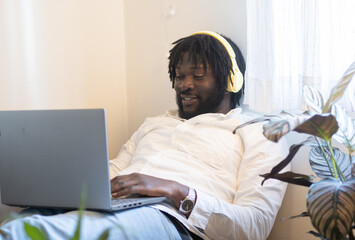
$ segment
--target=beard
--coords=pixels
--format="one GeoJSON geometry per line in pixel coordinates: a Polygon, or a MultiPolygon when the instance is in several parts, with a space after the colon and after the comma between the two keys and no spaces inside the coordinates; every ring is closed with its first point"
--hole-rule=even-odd
{"type": "Polygon", "coordinates": [[[191,112],[184,112],[183,107],[182,100],[180,96],[180,94],[184,94],[185,92],[187,95],[190,90],[186,91],[181,92],[178,94],[176,94],[176,102],[178,106],[179,114],[180,117],[184,119],[189,119],[201,114],[210,113],[216,113],[218,110],[224,98],[224,90],[217,90],[212,93],[207,99],[202,100],[199,97],[200,101],[199,105],[195,111],[191,112]]]}

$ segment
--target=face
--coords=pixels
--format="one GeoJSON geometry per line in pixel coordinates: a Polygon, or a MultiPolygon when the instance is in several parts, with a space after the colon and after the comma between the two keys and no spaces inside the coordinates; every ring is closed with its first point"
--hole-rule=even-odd
{"type": "Polygon", "coordinates": [[[181,118],[189,119],[200,114],[207,113],[227,113],[230,109],[230,95],[217,90],[217,82],[208,65],[206,71],[201,63],[196,66],[189,58],[189,54],[185,53],[182,56],[180,61],[176,67],[176,78],[175,83],[176,99],[179,109],[179,114],[181,118]]]}

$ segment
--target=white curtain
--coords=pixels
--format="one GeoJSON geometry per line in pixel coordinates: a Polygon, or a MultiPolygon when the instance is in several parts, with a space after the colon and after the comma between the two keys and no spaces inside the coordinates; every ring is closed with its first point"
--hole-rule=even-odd
{"type": "MultiPolygon", "coordinates": [[[[282,110],[294,110],[302,108],[302,87],[307,84],[323,92],[327,98],[331,88],[341,77],[345,71],[355,59],[355,44],[354,40],[355,30],[355,0],[247,0],[247,57],[246,92],[245,103],[249,105],[250,109],[266,113],[276,113],[282,110]]],[[[355,79],[343,97],[342,104],[349,110],[354,111],[354,87],[355,79]]]]}

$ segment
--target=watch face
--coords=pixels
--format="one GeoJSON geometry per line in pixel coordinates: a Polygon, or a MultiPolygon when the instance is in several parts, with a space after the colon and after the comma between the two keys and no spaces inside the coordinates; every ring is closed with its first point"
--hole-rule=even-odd
{"type": "Polygon", "coordinates": [[[185,200],[187,201],[183,201],[182,205],[182,209],[185,211],[191,211],[193,209],[194,205],[193,201],[189,200],[185,200]]]}

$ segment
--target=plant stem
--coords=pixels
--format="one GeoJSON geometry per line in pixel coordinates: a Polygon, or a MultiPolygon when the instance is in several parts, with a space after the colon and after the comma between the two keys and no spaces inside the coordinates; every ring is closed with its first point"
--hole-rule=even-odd
{"type": "Polygon", "coordinates": [[[331,157],[334,172],[334,176],[337,180],[338,179],[337,168],[338,170],[337,165],[337,164],[334,158],[333,149],[332,151],[332,146],[330,144],[330,140],[329,142],[327,141],[326,141],[328,148],[330,151],[330,159],[331,157]]]}
{"type": "Polygon", "coordinates": [[[315,139],[318,145],[321,150],[325,161],[326,161],[327,165],[328,165],[329,171],[331,174],[333,178],[334,176],[334,175],[331,167],[329,163],[328,158],[330,157],[330,153],[328,151],[327,155],[324,148],[320,143],[321,142],[319,142],[317,137],[315,137],[315,139]]]}
{"type": "Polygon", "coordinates": [[[347,180],[343,174],[342,170],[341,170],[337,161],[335,160],[332,146],[331,141],[330,139],[329,143],[331,152],[332,161],[334,165],[335,164],[338,175],[339,173],[339,178],[341,179],[343,183],[347,182],[347,180]]]}
{"type": "Polygon", "coordinates": [[[355,177],[355,164],[353,164],[352,157],[350,150],[349,151],[349,158],[351,169],[351,176],[352,178],[355,177]]]}
{"type": "MultiPolygon", "coordinates": [[[[351,144],[344,131],[343,130],[343,135],[346,142],[346,144],[345,144],[348,150],[349,156],[349,160],[351,168],[351,177],[355,177],[355,165],[353,165],[352,160],[352,152],[354,152],[354,150],[351,145],[351,144]]],[[[353,139],[354,135],[352,138],[353,139]]]]}
{"type": "Polygon", "coordinates": [[[336,164],[337,170],[340,176],[340,178],[341,178],[343,183],[347,182],[347,180],[343,174],[338,164],[337,165],[337,161],[336,164]]]}

